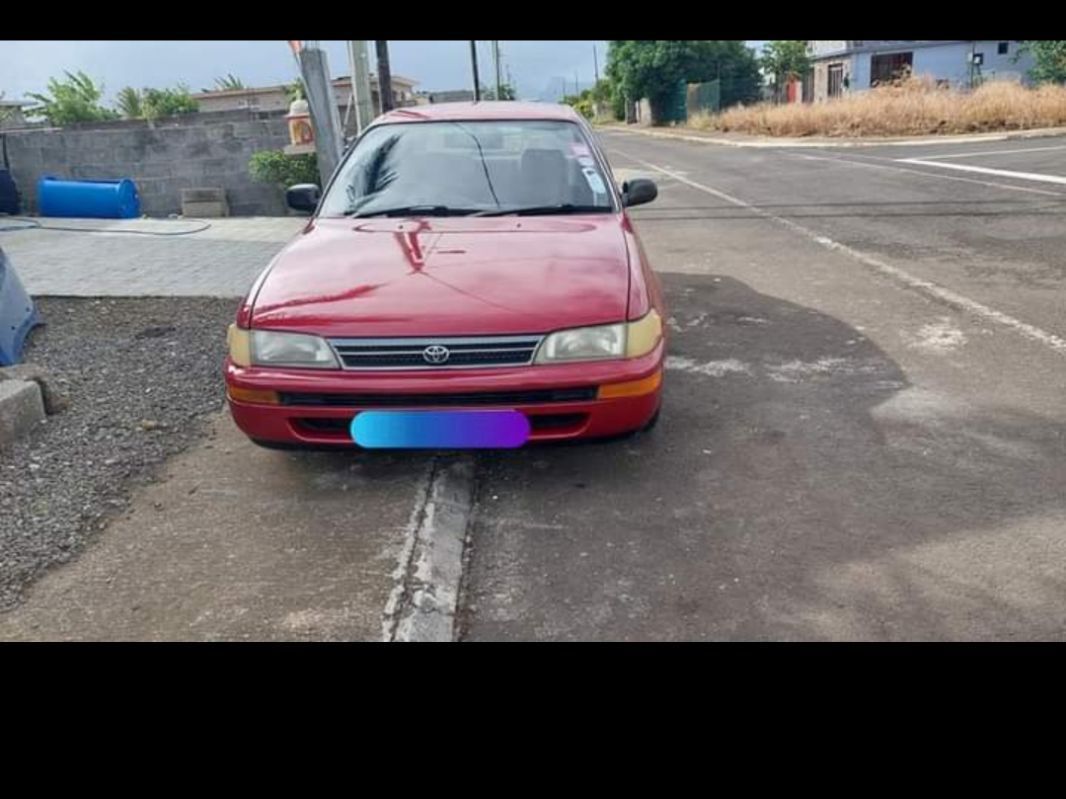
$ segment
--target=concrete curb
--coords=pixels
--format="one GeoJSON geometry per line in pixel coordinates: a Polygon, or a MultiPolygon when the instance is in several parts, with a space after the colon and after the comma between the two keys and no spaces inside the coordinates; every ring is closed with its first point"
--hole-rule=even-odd
{"type": "Polygon", "coordinates": [[[1062,136],[1066,135],[1066,128],[1047,128],[996,133],[948,135],[911,138],[887,138],[881,139],[869,138],[817,140],[790,138],[752,138],[748,140],[741,140],[640,128],[625,128],[610,126],[596,126],[598,131],[614,132],[672,139],[724,146],[756,148],[845,148],[891,146],[916,146],[936,144],[960,144],[1062,136]]]}
{"type": "Polygon", "coordinates": [[[463,566],[463,554],[474,502],[474,460],[468,456],[457,460],[435,464],[421,506],[416,512],[411,546],[405,549],[407,560],[397,599],[386,609],[385,640],[408,642],[453,641],[455,619],[463,566]]]}
{"type": "Polygon", "coordinates": [[[26,363],[0,368],[0,382],[13,380],[35,383],[39,387],[46,413],[51,415],[64,411],[69,405],[69,400],[56,388],[56,383],[43,368],[35,364],[26,363]]]}
{"type": "Polygon", "coordinates": [[[27,433],[45,418],[45,409],[40,387],[36,382],[10,379],[0,382],[0,447],[5,447],[21,436],[27,433]]]}

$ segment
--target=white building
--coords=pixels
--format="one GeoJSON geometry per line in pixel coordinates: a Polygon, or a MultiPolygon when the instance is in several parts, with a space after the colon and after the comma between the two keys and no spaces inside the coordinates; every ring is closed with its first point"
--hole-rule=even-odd
{"type": "Polygon", "coordinates": [[[852,92],[863,91],[880,83],[889,81],[908,68],[916,76],[926,75],[954,88],[968,88],[984,80],[1013,80],[1028,83],[1027,72],[1035,65],[1030,54],[1019,55],[1020,41],[972,40],[932,41],[883,40],[875,41],[850,40],[811,41],[807,42],[813,65],[811,84],[804,98],[820,101],[852,92]]]}

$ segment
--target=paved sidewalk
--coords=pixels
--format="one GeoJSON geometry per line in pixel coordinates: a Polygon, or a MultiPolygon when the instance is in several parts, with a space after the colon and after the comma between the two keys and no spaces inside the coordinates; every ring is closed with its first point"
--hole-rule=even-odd
{"type": "Polygon", "coordinates": [[[241,297],[270,260],[307,222],[303,217],[261,217],[202,220],[186,219],[151,219],[111,220],[46,218],[32,220],[44,227],[31,227],[22,219],[0,217],[0,245],[10,257],[27,291],[34,296],[194,296],[241,297]]]}

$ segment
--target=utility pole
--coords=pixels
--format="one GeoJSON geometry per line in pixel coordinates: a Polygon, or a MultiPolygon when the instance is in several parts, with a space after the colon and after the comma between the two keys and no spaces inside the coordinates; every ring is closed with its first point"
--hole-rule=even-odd
{"type": "Polygon", "coordinates": [[[596,44],[593,45],[594,67],[595,81],[597,85],[599,82],[598,61],[596,44]]]}
{"type": "Polygon", "coordinates": [[[502,100],[501,77],[500,61],[499,44],[499,40],[493,40],[493,52],[495,64],[496,94],[496,101],[502,100]]]}
{"type": "Polygon", "coordinates": [[[374,117],[369,77],[369,68],[366,41],[349,41],[349,56],[351,71],[352,89],[356,113],[356,126],[357,132],[362,132],[374,117]]]}
{"type": "Polygon", "coordinates": [[[340,159],[343,140],[337,103],[329,76],[328,64],[325,51],[317,47],[301,47],[297,53],[315,133],[316,151],[322,187],[326,185],[340,159]]]}
{"type": "Polygon", "coordinates": [[[476,41],[471,39],[470,43],[471,57],[473,74],[474,90],[474,102],[480,102],[480,87],[479,83],[477,59],[476,41]]]}
{"type": "Polygon", "coordinates": [[[377,40],[375,42],[377,59],[380,108],[382,114],[392,110],[394,105],[391,82],[391,74],[387,41],[377,40]]]}

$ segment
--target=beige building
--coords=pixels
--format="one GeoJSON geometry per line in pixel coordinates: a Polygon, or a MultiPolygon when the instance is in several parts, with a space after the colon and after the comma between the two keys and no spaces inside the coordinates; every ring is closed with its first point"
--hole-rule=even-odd
{"type": "MultiPolygon", "coordinates": [[[[228,90],[208,91],[192,95],[202,112],[244,109],[263,111],[289,110],[290,102],[290,86],[279,85],[265,87],[228,90]]],[[[351,81],[349,76],[342,76],[331,80],[342,123],[347,118],[346,131],[354,130],[354,108],[349,111],[351,99],[351,81]]],[[[414,89],[416,81],[394,74],[391,81],[394,107],[412,106],[417,104],[414,89]]],[[[377,76],[372,74],[370,80],[372,107],[376,115],[380,106],[379,86],[377,76]]]]}
{"type": "Polygon", "coordinates": [[[22,107],[27,104],[17,101],[0,99],[0,129],[4,129],[17,128],[25,126],[26,122],[22,112],[22,107]]]}

